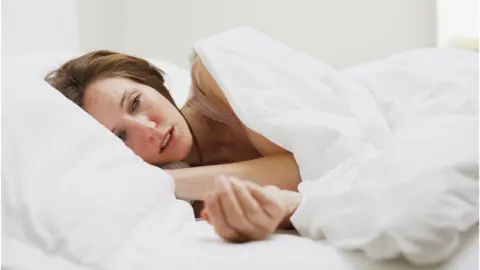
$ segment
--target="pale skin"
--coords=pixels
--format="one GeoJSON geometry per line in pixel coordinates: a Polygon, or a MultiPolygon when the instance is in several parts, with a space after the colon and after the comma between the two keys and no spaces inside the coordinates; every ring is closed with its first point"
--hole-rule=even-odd
{"type": "Polygon", "coordinates": [[[96,81],[88,87],[85,96],[85,110],[122,139],[138,155],[150,164],[162,164],[175,161],[184,161],[196,167],[166,171],[174,177],[176,197],[192,200],[204,200],[205,207],[201,214],[215,229],[218,235],[227,241],[236,242],[265,239],[277,229],[290,227],[289,218],[300,204],[301,196],[296,190],[300,177],[297,164],[291,153],[243,125],[240,121],[234,125],[227,125],[213,121],[203,114],[194,105],[195,94],[202,94],[219,108],[234,115],[234,113],[221,89],[197,56],[193,62],[191,71],[194,94],[192,98],[182,110],[185,120],[166,99],[151,88],[123,78],[108,78],[96,81]],[[198,148],[194,143],[185,119],[189,122],[198,142],[198,148]]]}
{"type": "Polygon", "coordinates": [[[216,233],[227,241],[234,242],[241,242],[264,239],[280,228],[284,229],[288,229],[292,228],[289,218],[298,206],[301,200],[300,194],[292,191],[282,190],[275,186],[267,186],[263,187],[252,182],[239,180],[233,177],[219,177],[215,183],[215,187],[207,196],[205,200],[205,207],[201,214],[204,219],[215,228],[216,233]]]}

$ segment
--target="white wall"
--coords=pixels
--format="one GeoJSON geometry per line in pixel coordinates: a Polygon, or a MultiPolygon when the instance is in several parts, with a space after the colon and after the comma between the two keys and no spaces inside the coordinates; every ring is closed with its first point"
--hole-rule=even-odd
{"type": "Polygon", "coordinates": [[[38,51],[78,50],[79,46],[77,0],[2,0],[2,54],[15,54],[38,51]]]}
{"type": "Polygon", "coordinates": [[[79,25],[80,45],[83,51],[88,51],[101,49],[122,50],[121,37],[123,33],[123,20],[124,20],[122,12],[123,4],[123,0],[77,0],[78,2],[79,25]]]}
{"type": "Polygon", "coordinates": [[[478,43],[479,33],[479,29],[478,25],[479,21],[478,7],[478,0],[437,0],[437,43],[441,46],[448,46],[452,43],[462,42],[462,40],[476,39],[477,44],[478,43]]]}
{"type": "MultiPolygon", "coordinates": [[[[3,51],[22,52],[30,50],[62,50],[80,47],[83,51],[104,48],[167,60],[184,67],[188,66],[187,56],[192,42],[209,35],[238,25],[251,25],[298,50],[303,51],[336,67],[344,67],[368,60],[381,58],[391,54],[413,48],[435,45],[436,17],[435,0],[170,0],[3,0],[2,22],[3,35],[2,39],[3,51]]],[[[454,1],[472,1],[470,0],[450,0],[454,1]]]]}
{"type": "Polygon", "coordinates": [[[188,64],[186,56],[190,50],[190,43],[205,36],[236,26],[248,24],[280,40],[298,50],[306,52],[337,67],[343,67],[372,59],[380,58],[394,53],[413,48],[435,45],[435,0],[274,0],[151,0],[121,0],[122,5],[121,9],[122,19],[120,23],[122,27],[120,42],[116,44],[119,49],[144,56],[158,57],[186,67],[188,64]]]}

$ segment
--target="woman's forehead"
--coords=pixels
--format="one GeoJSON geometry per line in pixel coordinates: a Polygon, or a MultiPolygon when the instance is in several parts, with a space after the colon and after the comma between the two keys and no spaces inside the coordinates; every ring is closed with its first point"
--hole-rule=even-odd
{"type": "Polygon", "coordinates": [[[93,83],[85,90],[84,105],[84,109],[101,123],[110,129],[114,124],[116,118],[122,113],[121,104],[122,99],[123,99],[135,83],[123,78],[108,78],[93,83]]]}
{"type": "Polygon", "coordinates": [[[125,86],[122,82],[115,79],[107,79],[103,80],[97,81],[88,86],[85,92],[84,102],[84,106],[87,107],[98,104],[99,103],[103,105],[107,105],[111,103],[115,100],[120,98],[123,94],[125,86]]]}
{"type": "Polygon", "coordinates": [[[137,83],[125,78],[115,77],[113,78],[108,78],[97,80],[87,87],[86,94],[91,91],[93,95],[94,94],[100,95],[108,97],[115,97],[118,95],[123,94],[124,91],[130,88],[132,88],[139,84],[137,83]]]}

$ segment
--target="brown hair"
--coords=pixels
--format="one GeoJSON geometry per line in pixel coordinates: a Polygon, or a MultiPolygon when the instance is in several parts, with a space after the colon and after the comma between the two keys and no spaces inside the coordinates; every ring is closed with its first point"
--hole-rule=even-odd
{"type": "Polygon", "coordinates": [[[151,87],[157,91],[171,102],[175,106],[174,100],[164,85],[164,72],[143,59],[120,53],[104,50],[100,50],[91,52],[69,61],[64,64],[59,68],[49,73],[45,78],[46,81],[59,91],[66,97],[78,105],[83,108],[85,92],[88,86],[98,79],[116,77],[122,77],[151,87]]]}

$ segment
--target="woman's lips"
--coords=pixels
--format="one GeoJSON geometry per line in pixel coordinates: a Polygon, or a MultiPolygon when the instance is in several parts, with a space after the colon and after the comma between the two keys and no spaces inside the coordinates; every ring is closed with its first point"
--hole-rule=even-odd
{"type": "Polygon", "coordinates": [[[173,126],[172,126],[164,137],[161,144],[160,145],[160,153],[163,153],[171,144],[174,138],[175,134],[173,126]]]}

